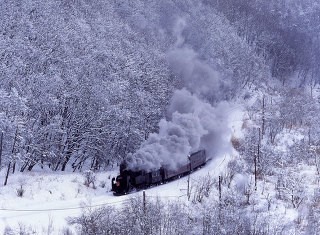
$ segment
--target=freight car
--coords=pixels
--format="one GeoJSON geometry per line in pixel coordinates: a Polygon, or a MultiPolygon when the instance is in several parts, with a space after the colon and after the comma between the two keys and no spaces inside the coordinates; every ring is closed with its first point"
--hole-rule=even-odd
{"type": "Polygon", "coordinates": [[[140,190],[138,189],[146,188],[152,185],[163,183],[188,174],[194,170],[206,164],[207,160],[206,154],[205,150],[200,150],[188,156],[188,162],[185,164],[175,169],[171,169],[166,166],[162,166],[161,168],[150,171],[146,171],[142,170],[136,171],[127,169],[125,160],[120,166],[120,174],[116,178],[112,178],[112,190],[115,195],[123,195],[128,193],[134,189],[140,190]]]}

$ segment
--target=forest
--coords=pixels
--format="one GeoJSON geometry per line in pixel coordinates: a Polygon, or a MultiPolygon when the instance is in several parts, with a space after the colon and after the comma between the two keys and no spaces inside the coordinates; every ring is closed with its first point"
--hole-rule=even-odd
{"type": "MultiPolygon", "coordinates": [[[[309,193],[307,201],[302,179],[293,168],[301,164],[315,167],[319,183],[320,165],[320,124],[319,120],[320,46],[320,0],[314,0],[186,0],[139,0],[133,1],[105,0],[5,0],[0,2],[0,169],[6,176],[0,179],[0,183],[5,185],[12,174],[42,169],[57,172],[108,171],[118,167],[119,163],[129,155],[134,161],[144,143],[152,142],[148,136],[160,132],[165,120],[176,120],[174,114],[178,111],[185,112],[177,99],[185,90],[205,104],[204,111],[213,107],[220,112],[210,120],[226,117],[220,111],[221,104],[232,103],[243,108],[243,138],[232,136],[230,143],[237,152],[237,158],[230,162],[224,180],[224,187],[229,188],[235,174],[251,174],[261,182],[270,177],[276,178],[278,199],[286,201],[297,210],[303,203],[308,201],[308,225],[295,228],[296,234],[318,234],[320,230],[320,217],[319,198],[309,193]],[[293,144],[284,143],[288,135],[294,136],[293,144]],[[285,152],[278,146],[285,146],[285,152]]],[[[257,220],[252,219],[250,226],[243,220],[237,229],[240,234],[285,234],[286,228],[250,230],[257,220]]],[[[234,234],[234,231],[211,225],[203,228],[203,234],[234,234]]],[[[248,208],[229,198],[224,209],[231,213],[230,204],[239,209],[233,220],[248,208]]],[[[177,230],[164,232],[163,228],[147,233],[141,228],[135,234],[185,234],[186,231],[177,230]]],[[[205,214],[208,224],[219,211],[212,207],[212,215],[205,214]]],[[[121,234],[121,230],[108,233],[82,231],[83,234],[121,234]]],[[[230,131],[225,128],[208,127],[221,134],[230,131]]],[[[253,192],[246,191],[245,195],[248,205],[253,192]]],[[[230,224],[230,217],[225,216],[225,224],[230,224]]],[[[158,202],[153,205],[155,210],[162,203],[158,202]]],[[[181,215],[180,219],[187,219],[187,215],[181,215]]],[[[79,218],[71,223],[81,223],[79,218]]],[[[184,210],[178,208],[179,213],[184,214],[184,210]]]]}
{"type": "MultiPolygon", "coordinates": [[[[36,165],[45,165],[55,171],[63,171],[67,168],[75,171],[84,168],[99,169],[120,161],[130,152],[134,152],[149,134],[157,131],[159,120],[165,116],[166,108],[174,90],[186,85],[180,77],[187,72],[175,68],[177,62],[168,60],[168,54],[180,47],[190,48],[194,57],[177,63],[192,63],[194,59],[220,72],[220,94],[207,94],[206,100],[211,103],[249,97],[253,90],[258,90],[261,95],[256,103],[256,109],[262,109],[262,99],[266,106],[274,100],[266,114],[264,135],[273,135],[284,126],[304,123],[310,126],[309,130],[315,131],[316,122],[310,112],[316,112],[317,101],[314,92],[318,84],[319,64],[319,4],[315,1],[280,1],[265,3],[263,1],[211,1],[195,2],[165,1],[159,4],[155,1],[128,3],[117,1],[94,1],[47,1],[42,4],[36,1],[14,1],[1,3],[1,101],[1,166],[15,168],[20,171],[31,170],[36,165]],[[270,112],[281,112],[278,118],[270,112]]],[[[198,77],[207,71],[196,71],[198,77]]]]}

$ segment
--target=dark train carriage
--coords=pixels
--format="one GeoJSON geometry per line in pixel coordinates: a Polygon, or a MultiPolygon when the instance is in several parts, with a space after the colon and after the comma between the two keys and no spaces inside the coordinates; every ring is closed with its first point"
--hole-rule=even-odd
{"type": "Polygon", "coordinates": [[[169,169],[168,167],[164,167],[164,178],[165,180],[169,180],[178,176],[182,176],[189,173],[195,169],[205,164],[206,162],[206,157],[205,150],[200,150],[200,151],[193,153],[188,157],[189,161],[189,162],[181,166],[180,166],[175,169],[169,169]]]}
{"type": "Polygon", "coordinates": [[[143,170],[137,171],[133,171],[129,170],[127,171],[130,178],[129,182],[132,186],[136,188],[140,188],[143,187],[163,181],[163,168],[159,168],[161,169],[154,170],[150,172],[144,171],[143,170]]]}
{"type": "Polygon", "coordinates": [[[164,169],[161,167],[160,169],[156,170],[153,171],[149,173],[151,178],[151,180],[150,180],[152,184],[157,184],[155,183],[163,182],[164,173],[164,169]]]}
{"type": "Polygon", "coordinates": [[[194,170],[205,164],[207,159],[206,158],[205,150],[201,150],[191,154],[188,158],[189,161],[185,164],[175,169],[171,169],[165,166],[158,169],[153,170],[149,172],[142,170],[136,171],[132,170],[128,170],[125,161],[120,165],[120,173],[117,177],[112,179],[112,190],[115,195],[123,195],[132,190],[132,188],[140,189],[152,185],[168,181],[180,176],[182,176],[190,173],[194,170]]]}
{"type": "Polygon", "coordinates": [[[182,165],[182,166],[175,168],[177,169],[172,169],[164,168],[164,178],[165,180],[169,180],[178,176],[183,175],[189,172],[190,172],[191,168],[190,170],[190,163],[185,164],[187,165],[182,165]]]}
{"type": "Polygon", "coordinates": [[[141,185],[146,185],[150,184],[150,178],[149,173],[148,173],[144,171],[140,171],[136,172],[130,171],[131,181],[130,181],[133,186],[135,187],[139,187],[141,185]]]}
{"type": "Polygon", "coordinates": [[[205,150],[201,150],[199,151],[194,153],[190,155],[189,159],[190,161],[190,168],[193,170],[205,164],[206,162],[206,157],[205,150]]]}

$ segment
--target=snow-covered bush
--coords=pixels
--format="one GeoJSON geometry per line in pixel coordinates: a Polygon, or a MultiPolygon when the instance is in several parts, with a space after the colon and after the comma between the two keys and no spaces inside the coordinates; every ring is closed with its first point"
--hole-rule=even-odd
{"type": "Polygon", "coordinates": [[[299,207],[303,202],[306,198],[306,194],[305,177],[301,176],[295,172],[285,172],[279,175],[276,185],[277,195],[278,199],[284,200],[290,202],[293,208],[299,208],[299,207]]]}
{"type": "Polygon", "coordinates": [[[68,218],[68,223],[72,225],[76,225],[80,234],[93,235],[116,234],[120,234],[116,225],[116,223],[118,220],[119,216],[113,207],[106,207],[95,209],[89,208],[84,209],[81,216],[77,217],[68,218]]]}
{"type": "Polygon", "coordinates": [[[20,188],[16,189],[16,193],[18,197],[23,197],[25,191],[22,185],[20,185],[20,188]]]}
{"type": "Polygon", "coordinates": [[[208,174],[207,175],[198,179],[194,187],[193,192],[193,197],[192,202],[195,203],[200,203],[203,201],[204,197],[209,197],[215,182],[214,181],[212,177],[208,174]]]}
{"type": "Polygon", "coordinates": [[[100,181],[99,185],[101,188],[105,188],[106,186],[106,181],[100,181]]]}
{"type": "Polygon", "coordinates": [[[96,180],[96,176],[94,172],[90,170],[86,171],[84,173],[85,180],[84,183],[85,186],[90,187],[90,184],[92,184],[92,186],[95,190],[96,186],[95,185],[96,180]]]}
{"type": "Polygon", "coordinates": [[[314,195],[311,202],[310,207],[308,218],[308,221],[307,230],[306,234],[313,235],[320,234],[320,192],[318,189],[314,194],[314,195]]]}
{"type": "Polygon", "coordinates": [[[20,235],[24,235],[37,234],[35,230],[31,227],[29,227],[23,224],[19,223],[19,226],[16,228],[12,228],[8,226],[6,227],[5,228],[3,235],[15,235],[19,234],[20,235]]]}

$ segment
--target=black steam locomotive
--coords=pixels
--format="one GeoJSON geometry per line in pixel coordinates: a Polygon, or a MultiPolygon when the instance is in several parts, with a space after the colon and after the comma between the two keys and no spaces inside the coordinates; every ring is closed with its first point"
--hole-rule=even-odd
{"type": "Polygon", "coordinates": [[[191,154],[188,158],[189,162],[173,170],[169,169],[164,166],[159,169],[147,172],[143,170],[136,171],[130,170],[126,168],[126,164],[124,161],[120,166],[120,174],[116,178],[112,178],[112,190],[114,193],[114,195],[122,195],[126,194],[134,189],[140,189],[149,187],[150,185],[154,185],[166,182],[179,177],[186,175],[190,173],[194,170],[206,164],[207,160],[206,154],[205,150],[201,150],[191,154]]]}

